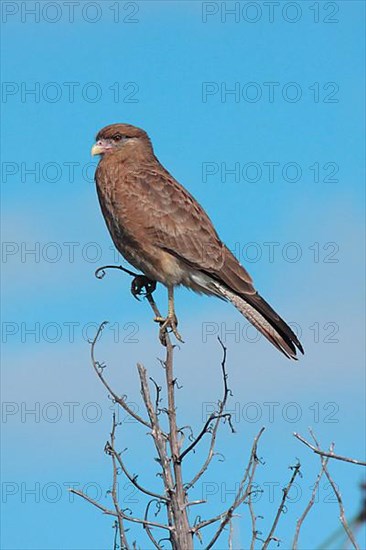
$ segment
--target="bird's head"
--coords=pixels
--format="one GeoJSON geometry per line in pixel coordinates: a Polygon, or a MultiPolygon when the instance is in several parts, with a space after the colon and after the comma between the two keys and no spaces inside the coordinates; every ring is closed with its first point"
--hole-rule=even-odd
{"type": "Polygon", "coordinates": [[[151,143],[147,133],[143,130],[132,125],[122,123],[118,123],[107,126],[100,130],[96,137],[96,141],[91,150],[91,155],[111,155],[136,148],[140,148],[141,146],[151,148],[151,143]]]}

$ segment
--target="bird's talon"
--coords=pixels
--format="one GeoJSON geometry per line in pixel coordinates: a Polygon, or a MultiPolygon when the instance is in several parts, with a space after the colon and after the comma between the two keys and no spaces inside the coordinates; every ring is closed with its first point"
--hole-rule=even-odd
{"type": "Polygon", "coordinates": [[[184,343],[182,338],[177,329],[178,321],[176,315],[171,315],[166,318],[160,317],[156,317],[153,321],[160,323],[159,337],[162,344],[166,347],[166,334],[170,328],[170,330],[174,335],[179,342],[184,343]]]}
{"type": "Polygon", "coordinates": [[[164,323],[166,319],[162,317],[158,317],[158,316],[154,318],[154,322],[156,322],[162,324],[164,323]]]}
{"type": "Polygon", "coordinates": [[[156,287],[156,282],[143,275],[138,275],[132,280],[131,287],[131,292],[134,297],[138,300],[140,295],[145,297],[151,295],[155,291],[156,287]]]}

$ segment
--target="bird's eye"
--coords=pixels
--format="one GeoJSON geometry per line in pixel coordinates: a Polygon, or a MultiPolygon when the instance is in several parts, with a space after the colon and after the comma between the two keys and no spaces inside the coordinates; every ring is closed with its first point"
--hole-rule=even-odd
{"type": "Polygon", "coordinates": [[[122,135],[121,134],[117,134],[113,137],[114,141],[120,141],[122,139],[122,135]]]}

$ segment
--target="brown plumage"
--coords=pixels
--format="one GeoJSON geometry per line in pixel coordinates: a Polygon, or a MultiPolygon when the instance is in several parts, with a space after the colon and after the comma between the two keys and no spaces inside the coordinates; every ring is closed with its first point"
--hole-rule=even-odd
{"type": "Polygon", "coordinates": [[[254,289],[250,275],[219,238],[209,218],[203,209],[184,187],[179,184],[160,163],[154,154],[150,139],[143,130],[127,124],[114,124],[103,128],[98,134],[91,154],[101,154],[95,177],[100,205],[111,236],[116,247],[126,260],[152,280],[160,282],[167,286],[169,294],[169,312],[165,325],[172,328],[177,337],[173,298],[173,287],[183,285],[197,292],[213,295],[230,301],[273,345],[288,357],[296,359],[297,350],[303,351],[301,344],[291,329],[254,289]]]}

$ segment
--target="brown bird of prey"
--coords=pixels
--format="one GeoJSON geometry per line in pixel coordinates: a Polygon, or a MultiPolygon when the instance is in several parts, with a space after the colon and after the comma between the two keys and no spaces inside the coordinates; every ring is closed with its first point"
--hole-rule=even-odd
{"type": "Polygon", "coordinates": [[[92,155],[102,155],[95,176],[97,191],[102,212],[115,246],[125,259],[142,273],[154,286],[158,281],[168,288],[168,314],[166,319],[159,318],[161,333],[170,327],[177,339],[181,339],[177,329],[177,319],[174,308],[174,287],[182,285],[197,292],[215,296],[231,302],[275,347],[288,357],[296,359],[297,350],[303,353],[302,345],[292,330],[260,295],[255,289],[250,275],[220,239],[207,214],[189,192],[172,177],[155,156],[151,142],[146,132],[129,124],[120,123],[107,126],[100,131],[92,148],[92,155]]]}

